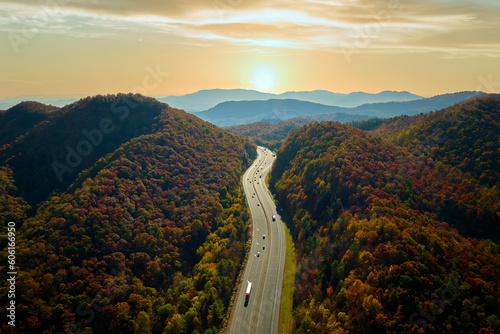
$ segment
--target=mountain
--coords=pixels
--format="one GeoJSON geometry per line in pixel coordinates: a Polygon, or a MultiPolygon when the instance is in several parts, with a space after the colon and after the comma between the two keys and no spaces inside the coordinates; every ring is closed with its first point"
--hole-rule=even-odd
{"type": "Polygon", "coordinates": [[[43,121],[52,113],[58,110],[58,108],[31,101],[25,101],[7,110],[0,113],[0,147],[10,142],[19,136],[24,134],[30,130],[36,125],[43,121]]]}
{"type": "Polygon", "coordinates": [[[490,240],[482,241],[465,238],[461,234],[488,237],[499,237],[500,192],[483,187],[457,170],[443,164],[416,158],[406,150],[347,125],[330,122],[308,124],[290,134],[277,153],[277,158],[271,174],[270,184],[282,208],[281,214],[289,224],[295,245],[297,266],[293,296],[294,332],[329,333],[427,333],[466,332],[493,333],[499,329],[500,246],[490,240]]]}
{"type": "Polygon", "coordinates": [[[424,98],[421,96],[415,95],[408,92],[385,91],[375,94],[359,92],[355,92],[347,94],[339,93],[335,93],[323,90],[319,90],[303,92],[287,92],[279,94],[264,93],[252,90],[238,89],[227,90],[219,89],[214,89],[210,90],[203,90],[190,94],[179,96],[169,96],[158,99],[175,107],[183,109],[190,112],[199,112],[212,108],[221,103],[231,101],[261,100],[278,99],[293,99],[332,106],[349,107],[353,107],[368,103],[396,101],[409,101],[424,98]]]}
{"type": "Polygon", "coordinates": [[[268,119],[282,120],[295,117],[310,116],[322,114],[341,113],[355,115],[363,115],[368,119],[372,117],[391,117],[401,115],[413,115],[441,109],[480,94],[479,92],[461,92],[459,93],[440,95],[429,98],[406,102],[394,102],[367,104],[358,107],[350,108],[331,106],[298,100],[284,99],[286,100],[272,99],[264,101],[246,101],[224,102],[197,115],[203,119],[211,122],[220,126],[230,126],[262,121],[268,119]]]}
{"type": "MultiPolygon", "coordinates": [[[[42,131],[50,144],[65,146],[71,131],[77,139],[82,129],[96,121],[103,134],[101,146],[108,140],[119,145],[116,149],[102,155],[72,186],[70,190],[56,193],[38,205],[35,212],[28,213],[26,219],[16,220],[16,261],[22,268],[16,278],[16,329],[18,333],[57,333],[70,331],[74,333],[167,333],[220,332],[222,327],[244,258],[249,228],[249,214],[240,185],[240,177],[256,156],[255,146],[246,139],[219,128],[194,116],[144,96],[119,94],[81,99],[44,122],[53,124],[36,127],[36,139],[43,139],[42,131]],[[134,126],[126,122],[144,122],[134,126]],[[60,131],[47,131],[47,126],[60,131]]],[[[0,208],[28,212],[27,204],[17,197],[14,184],[27,175],[10,173],[7,167],[1,167],[2,192],[0,208]],[[10,192],[8,198],[4,196],[4,189],[10,192]]],[[[31,141],[23,143],[23,149],[16,152],[21,157],[40,147],[31,141]]],[[[3,240],[0,259],[7,262],[7,248],[3,240]]],[[[0,289],[6,297],[8,282],[4,279],[0,289]]],[[[1,312],[3,328],[8,323],[4,307],[1,312]]]]}
{"type": "Polygon", "coordinates": [[[85,98],[49,114],[46,120],[38,125],[21,137],[0,149],[0,165],[5,165],[12,169],[20,195],[32,205],[44,199],[53,191],[63,191],[74,182],[79,173],[94,165],[99,159],[116,150],[119,146],[135,137],[153,132],[157,124],[157,118],[166,106],[156,100],[139,96],[121,94],[117,96],[100,96],[85,98]]]}
{"type": "Polygon", "coordinates": [[[463,92],[439,95],[433,97],[407,102],[391,102],[383,103],[367,104],[351,109],[353,113],[370,115],[377,117],[391,117],[403,115],[407,115],[410,116],[437,110],[445,108],[462,101],[484,93],[475,91],[467,91],[463,92]]]}
{"type": "Polygon", "coordinates": [[[227,130],[238,134],[253,140],[256,144],[268,147],[272,150],[278,149],[282,142],[288,135],[291,130],[296,130],[302,126],[313,122],[330,121],[334,121],[342,123],[353,122],[365,119],[368,117],[361,115],[352,115],[340,113],[336,113],[332,114],[322,114],[313,116],[292,118],[276,122],[257,122],[234,126],[225,127],[227,130]]]}
{"type": "MultiPolygon", "coordinates": [[[[369,131],[373,135],[395,144],[406,148],[416,156],[428,158],[459,168],[462,172],[470,174],[482,184],[500,186],[500,156],[498,152],[498,131],[500,127],[500,94],[480,95],[447,108],[431,113],[411,117],[401,116],[381,121],[369,131]]],[[[367,126],[361,122],[356,125],[362,127],[367,126]]]]}
{"type": "Polygon", "coordinates": [[[279,98],[294,99],[318,103],[332,106],[336,106],[350,108],[359,106],[365,104],[371,103],[392,102],[390,101],[398,102],[418,100],[425,98],[405,91],[400,92],[394,91],[385,91],[374,94],[362,92],[353,92],[348,94],[334,93],[322,90],[315,90],[317,91],[305,92],[288,92],[278,95],[279,98]]]}
{"type": "MultiPolygon", "coordinates": [[[[282,120],[296,117],[307,116],[312,116],[322,114],[345,113],[346,109],[340,107],[328,106],[320,104],[297,100],[288,100],[273,99],[264,101],[252,101],[224,102],[211,109],[197,114],[201,118],[211,122],[220,126],[225,126],[236,125],[260,121],[265,119],[282,120]]],[[[365,119],[371,118],[368,115],[365,119]]]]}
{"type": "Polygon", "coordinates": [[[197,92],[180,96],[169,96],[161,98],[158,98],[159,101],[164,102],[174,107],[182,109],[191,112],[198,112],[206,110],[213,107],[218,104],[228,101],[255,100],[267,100],[275,97],[274,94],[260,92],[251,90],[239,89],[213,89],[209,90],[201,90],[197,92]]]}

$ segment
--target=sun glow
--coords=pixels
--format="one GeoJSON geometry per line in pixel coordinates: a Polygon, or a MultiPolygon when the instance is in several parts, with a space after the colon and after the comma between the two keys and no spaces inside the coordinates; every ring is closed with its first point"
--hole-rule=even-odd
{"type": "Polygon", "coordinates": [[[267,69],[258,69],[254,74],[252,83],[257,91],[267,92],[269,91],[274,87],[275,83],[275,77],[273,72],[267,69]]]}

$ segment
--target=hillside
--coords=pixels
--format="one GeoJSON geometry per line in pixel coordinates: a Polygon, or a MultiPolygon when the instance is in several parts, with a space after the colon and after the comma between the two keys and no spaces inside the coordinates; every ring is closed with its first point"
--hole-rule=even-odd
{"type": "Polygon", "coordinates": [[[471,332],[492,333],[500,327],[499,293],[500,265],[500,247],[492,242],[467,239],[460,234],[499,237],[499,191],[483,187],[442,164],[420,161],[401,149],[346,125],[326,122],[310,124],[292,132],[279,151],[270,182],[284,210],[283,214],[289,217],[298,258],[294,300],[295,332],[330,333],[360,333],[411,332],[442,333],[471,332]]]}
{"type": "MultiPolygon", "coordinates": [[[[53,196],[43,202],[17,233],[17,263],[23,264],[16,281],[17,333],[58,333],[68,330],[74,333],[186,333],[199,332],[212,333],[220,331],[245,253],[249,216],[240,188],[240,177],[255,156],[255,147],[247,140],[212,125],[184,112],[139,96],[133,96],[137,111],[143,110],[141,116],[155,115],[153,133],[133,137],[93,165],[96,175],[85,179],[72,191],[53,196]]],[[[81,119],[105,112],[109,102],[122,100],[123,96],[85,98],[83,105],[72,106],[81,119]]],[[[126,138],[130,128],[117,126],[116,133],[126,138]]],[[[6,296],[7,283],[2,283],[0,294],[6,296]]],[[[2,250],[1,259],[5,264],[7,253],[2,250]]],[[[1,313],[5,323],[5,308],[1,313]]]]}
{"type": "Polygon", "coordinates": [[[29,101],[27,102],[23,102],[5,111],[0,112],[0,147],[10,142],[20,136],[26,133],[36,125],[48,118],[49,115],[59,109],[56,107],[46,105],[36,102],[29,101]]]}
{"type": "Polygon", "coordinates": [[[96,161],[117,149],[121,144],[141,135],[152,133],[157,126],[157,118],[163,109],[169,107],[153,99],[135,95],[120,94],[116,98],[112,96],[98,96],[91,98],[85,98],[49,114],[45,121],[32,129],[21,138],[8,144],[0,149],[0,165],[7,166],[13,170],[15,182],[19,189],[21,195],[32,205],[44,200],[52,191],[63,191],[74,182],[79,173],[94,165],[96,161]]]}
{"type": "MultiPolygon", "coordinates": [[[[498,140],[498,135],[500,128],[500,95],[485,95],[454,105],[448,108],[431,113],[412,117],[398,117],[386,120],[371,128],[370,133],[385,140],[406,148],[416,156],[424,156],[456,167],[465,173],[469,173],[483,184],[491,186],[495,185],[500,186],[500,152],[498,140]]],[[[365,127],[369,122],[356,124],[356,126],[365,127]]]]}
{"type": "Polygon", "coordinates": [[[259,145],[263,145],[268,147],[273,150],[279,148],[280,144],[288,135],[291,130],[296,130],[302,126],[317,121],[337,121],[341,123],[352,122],[359,120],[367,119],[367,116],[359,115],[340,114],[336,113],[334,114],[324,114],[306,117],[291,118],[274,123],[268,122],[257,122],[235,126],[226,127],[226,129],[230,131],[251,139],[259,145]]]}

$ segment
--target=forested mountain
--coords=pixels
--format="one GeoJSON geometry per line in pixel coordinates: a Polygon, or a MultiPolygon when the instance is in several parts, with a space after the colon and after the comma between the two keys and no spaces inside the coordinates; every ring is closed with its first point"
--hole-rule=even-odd
{"type": "Polygon", "coordinates": [[[337,121],[342,123],[351,122],[368,118],[367,116],[359,115],[352,115],[341,113],[336,113],[332,114],[322,114],[313,116],[292,118],[273,123],[269,122],[257,122],[235,126],[226,127],[227,130],[234,132],[251,139],[259,145],[266,146],[273,150],[279,147],[281,143],[288,135],[291,130],[296,130],[303,125],[318,121],[337,121]]]}
{"type": "Polygon", "coordinates": [[[56,107],[45,105],[37,102],[27,101],[28,102],[23,102],[5,111],[0,112],[0,147],[10,142],[19,136],[23,135],[48,117],[50,113],[54,112],[59,109],[56,107]]]}
{"type": "MultiPolygon", "coordinates": [[[[465,173],[469,173],[483,184],[500,186],[500,152],[499,145],[500,113],[500,95],[484,95],[463,102],[433,113],[409,117],[398,117],[381,121],[371,129],[370,133],[385,140],[406,148],[415,155],[433,159],[457,167],[465,173]]],[[[356,124],[361,128],[368,126],[370,122],[356,124]]]]}
{"type": "Polygon", "coordinates": [[[309,124],[292,132],[278,152],[270,182],[291,223],[298,259],[294,299],[295,328],[298,333],[418,333],[456,333],[460,332],[493,333],[500,328],[499,290],[500,274],[500,246],[490,241],[480,241],[465,238],[461,234],[489,237],[499,237],[499,189],[484,187],[458,170],[431,160],[419,160],[405,150],[349,126],[331,122],[309,124]]]}
{"type": "Polygon", "coordinates": [[[75,180],[80,172],[94,165],[96,161],[115,150],[122,144],[138,136],[151,133],[157,128],[157,118],[166,106],[154,99],[135,95],[120,94],[116,97],[106,96],[100,96],[85,98],[49,114],[47,119],[33,128],[22,137],[0,148],[0,164],[8,166],[14,171],[14,178],[22,196],[32,205],[46,198],[53,191],[63,191],[75,180]]]}
{"type": "MultiPolygon", "coordinates": [[[[77,137],[82,128],[95,124],[90,121],[113,117],[109,108],[114,102],[122,113],[129,107],[128,121],[140,123],[133,127],[120,125],[116,117],[112,119],[115,130],[103,139],[102,145],[111,148],[104,141],[122,142],[116,149],[97,160],[86,173],[82,174],[70,191],[56,194],[40,204],[35,213],[28,217],[17,232],[17,263],[20,268],[16,282],[16,329],[18,333],[216,333],[221,329],[245,253],[249,216],[240,187],[240,176],[255,157],[255,146],[245,139],[221,129],[194,116],[151,99],[135,95],[86,98],[53,119],[45,127],[59,129],[59,140],[65,142],[67,136],[77,137]],[[83,126],[68,120],[68,114],[82,122],[83,126]]],[[[1,218],[15,220],[20,225],[29,208],[24,200],[18,196],[12,180],[17,182],[16,175],[4,167],[0,172],[3,186],[1,208],[13,212],[14,216],[1,218]]],[[[30,145],[36,145],[33,140],[22,143],[27,150],[19,152],[19,159],[24,159],[23,154],[32,154],[30,145]]],[[[7,295],[7,282],[3,280],[0,293],[4,302],[7,295]]],[[[6,264],[7,254],[2,243],[1,261],[6,264]]],[[[3,325],[7,322],[4,308],[1,313],[3,325]]],[[[3,333],[10,333],[6,326],[2,327],[3,333]]],[[[37,129],[36,136],[41,136],[42,129],[37,129]]]]}

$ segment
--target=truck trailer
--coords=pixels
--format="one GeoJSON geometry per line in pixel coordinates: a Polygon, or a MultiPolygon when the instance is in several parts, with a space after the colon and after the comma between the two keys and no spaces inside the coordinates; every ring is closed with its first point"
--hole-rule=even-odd
{"type": "Polygon", "coordinates": [[[246,297],[245,302],[248,303],[249,301],[249,299],[251,291],[252,286],[252,282],[248,281],[248,283],[246,291],[246,297]]]}

